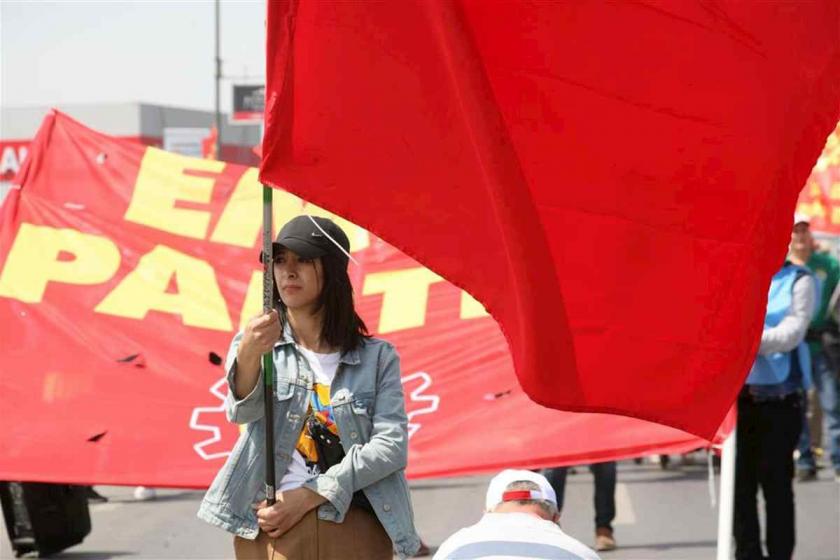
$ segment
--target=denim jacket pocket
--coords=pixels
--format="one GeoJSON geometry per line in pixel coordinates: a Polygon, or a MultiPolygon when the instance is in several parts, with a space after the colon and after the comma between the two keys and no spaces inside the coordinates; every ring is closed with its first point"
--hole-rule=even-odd
{"type": "Polygon", "coordinates": [[[365,392],[363,393],[356,393],[352,398],[352,409],[355,414],[368,417],[369,418],[373,416],[374,392],[365,392]]]}
{"type": "Polygon", "coordinates": [[[276,380],[275,397],[277,401],[285,401],[291,398],[293,395],[295,387],[294,383],[290,379],[283,377],[278,377],[276,380]]]}
{"type": "Polygon", "coordinates": [[[372,430],[373,396],[372,392],[356,394],[348,388],[341,388],[332,396],[331,400],[342,443],[346,451],[353,445],[367,443],[370,439],[372,430]]]}
{"type": "Polygon", "coordinates": [[[346,388],[342,388],[335,392],[331,397],[331,404],[333,407],[342,406],[347,404],[353,400],[353,392],[346,388]]]}
{"type": "Polygon", "coordinates": [[[350,404],[350,409],[354,424],[361,435],[362,442],[366,442],[370,440],[373,426],[374,399],[374,395],[371,391],[370,393],[364,393],[356,394],[350,404]]]}

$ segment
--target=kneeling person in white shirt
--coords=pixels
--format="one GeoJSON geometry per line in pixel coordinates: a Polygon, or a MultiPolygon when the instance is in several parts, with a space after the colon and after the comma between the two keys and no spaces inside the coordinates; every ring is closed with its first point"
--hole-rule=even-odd
{"type": "Polygon", "coordinates": [[[474,525],[460,530],[448,538],[440,547],[433,560],[496,559],[514,558],[518,560],[526,558],[560,560],[600,560],[595,552],[580,542],[564,533],[557,523],[559,519],[555,492],[543,475],[524,470],[505,470],[491,480],[486,497],[486,512],[480,521],[474,525]]]}

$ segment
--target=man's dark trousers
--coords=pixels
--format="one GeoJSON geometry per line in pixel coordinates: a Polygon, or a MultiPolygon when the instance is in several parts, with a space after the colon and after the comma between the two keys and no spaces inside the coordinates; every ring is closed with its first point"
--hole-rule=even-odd
{"type": "Polygon", "coordinates": [[[764,558],[761,548],[759,523],[757,511],[757,490],[760,485],[765,500],[767,525],[766,530],[766,542],[769,560],[790,560],[795,546],[795,528],[793,484],[794,464],[792,455],[797,444],[802,424],[802,395],[792,394],[783,399],[757,402],[742,394],[738,401],[738,413],[733,534],[736,544],[736,560],[759,560],[764,558]]]}
{"type": "MultiPolygon", "coordinates": [[[[617,472],[616,461],[588,465],[594,476],[595,491],[594,495],[595,521],[596,528],[607,528],[612,530],[611,524],[615,517],[615,492],[617,472]]],[[[567,467],[547,468],[543,473],[553,488],[557,496],[558,509],[562,510],[564,501],[564,495],[567,472],[567,467]]]]}

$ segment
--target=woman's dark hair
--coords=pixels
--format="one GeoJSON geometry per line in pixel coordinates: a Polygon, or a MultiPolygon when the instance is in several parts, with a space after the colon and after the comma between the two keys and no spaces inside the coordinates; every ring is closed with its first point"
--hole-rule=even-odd
{"type": "MultiPolygon", "coordinates": [[[[323,284],[319,298],[318,310],[324,309],[321,339],[331,347],[340,349],[341,353],[345,353],[356,348],[364,343],[365,339],[370,338],[369,331],[360,316],[355,311],[352,286],[347,271],[346,259],[329,253],[321,257],[323,273],[323,284]]],[[[275,284],[274,289],[274,296],[280,316],[281,324],[285,325],[287,321],[286,309],[275,284]]]]}

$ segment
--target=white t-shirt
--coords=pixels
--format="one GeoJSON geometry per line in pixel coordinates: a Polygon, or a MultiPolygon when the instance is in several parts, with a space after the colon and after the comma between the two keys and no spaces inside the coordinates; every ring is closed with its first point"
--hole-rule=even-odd
{"type": "Polygon", "coordinates": [[[460,530],[445,540],[434,556],[434,560],[464,560],[468,559],[503,560],[522,560],[526,558],[560,560],[599,560],[598,554],[575,539],[565,534],[557,524],[528,513],[510,512],[512,513],[486,513],[479,522],[472,526],[460,530]]]}
{"type": "MultiPolygon", "coordinates": [[[[317,408],[332,418],[332,410],[329,400],[329,390],[338,368],[341,352],[325,354],[317,353],[298,345],[297,349],[307,361],[313,373],[316,389],[313,395],[313,399],[320,399],[320,403],[317,408]]],[[[296,448],[292,455],[292,459],[286,472],[281,480],[279,487],[279,491],[286,491],[301,487],[305,482],[318,474],[317,467],[310,468],[307,464],[303,454],[296,448]]],[[[316,403],[311,402],[310,406],[316,403]]]]}

